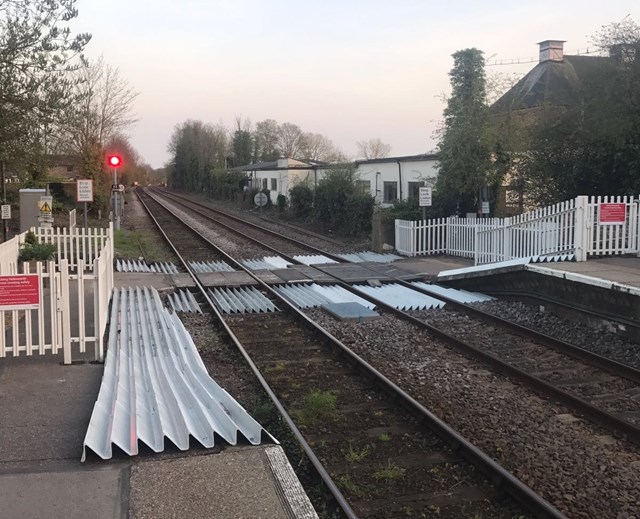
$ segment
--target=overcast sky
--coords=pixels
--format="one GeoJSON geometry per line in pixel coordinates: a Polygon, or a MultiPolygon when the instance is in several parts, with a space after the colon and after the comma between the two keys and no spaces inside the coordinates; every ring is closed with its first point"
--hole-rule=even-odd
{"type": "MultiPolygon", "coordinates": [[[[103,55],[140,94],[134,106],[140,121],[129,131],[133,145],[152,167],[161,167],[169,158],[166,147],[174,126],[190,118],[232,126],[236,114],[255,122],[268,118],[297,124],[305,131],[324,134],[348,155],[356,155],[355,141],[378,137],[392,146],[392,155],[419,154],[434,149],[433,132],[442,116],[441,94],[449,90],[447,74],[452,65],[451,53],[471,46],[483,50],[488,60],[537,57],[537,42],[546,39],[565,39],[568,53],[592,45],[591,36],[604,24],[621,20],[627,15],[640,22],[638,0],[590,1],[562,0],[529,2],[452,0],[436,2],[410,0],[79,0],[76,30],[89,32],[94,36],[85,53],[90,59],[103,55]]],[[[509,73],[528,71],[534,64],[515,66],[493,66],[490,71],[509,73]]]]}

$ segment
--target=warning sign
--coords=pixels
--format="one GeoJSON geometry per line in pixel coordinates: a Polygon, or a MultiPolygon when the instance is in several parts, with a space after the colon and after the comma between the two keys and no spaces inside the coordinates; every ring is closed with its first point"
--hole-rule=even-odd
{"type": "Polygon", "coordinates": [[[626,203],[599,203],[599,225],[623,225],[626,221],[626,203]]]}
{"type": "Polygon", "coordinates": [[[0,310],[11,310],[34,309],[39,308],[40,298],[39,283],[37,274],[33,275],[16,275],[0,276],[0,310]]]}
{"type": "Polygon", "coordinates": [[[94,202],[93,193],[93,179],[77,179],[77,187],[76,196],[77,202],[94,202]]]}

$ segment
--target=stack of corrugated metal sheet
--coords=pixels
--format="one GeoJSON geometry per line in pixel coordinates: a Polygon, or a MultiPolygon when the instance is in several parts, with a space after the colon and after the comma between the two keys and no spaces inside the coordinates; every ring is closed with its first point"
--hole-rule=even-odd
{"type": "Polygon", "coordinates": [[[181,289],[168,295],[168,301],[175,312],[197,313],[203,314],[200,307],[193,294],[188,290],[181,289]]]}
{"type": "Polygon", "coordinates": [[[464,291],[466,290],[448,288],[433,284],[429,284],[419,281],[410,283],[413,285],[437,296],[444,296],[457,302],[466,304],[470,303],[485,302],[493,300],[495,298],[481,293],[464,291]]]}
{"type": "Polygon", "coordinates": [[[342,254],[337,255],[349,262],[355,263],[370,262],[385,263],[389,263],[398,260],[402,259],[401,257],[396,255],[387,253],[383,254],[367,251],[362,251],[362,252],[342,254]]]}
{"type": "Polygon", "coordinates": [[[393,283],[387,284],[377,287],[366,285],[354,285],[354,288],[376,299],[394,307],[400,310],[422,310],[436,308],[441,308],[445,306],[444,302],[401,285],[393,283]]]}
{"type": "Polygon", "coordinates": [[[319,285],[315,284],[291,284],[274,286],[274,289],[301,309],[316,307],[320,307],[327,304],[352,302],[361,304],[371,309],[375,308],[374,304],[360,297],[337,285],[319,285]]]}
{"type": "Polygon", "coordinates": [[[257,313],[274,312],[279,309],[263,294],[254,287],[241,287],[237,288],[219,288],[209,289],[209,294],[220,311],[227,314],[236,313],[257,313]]]}
{"type": "Polygon", "coordinates": [[[292,257],[303,264],[310,266],[310,265],[331,264],[337,263],[338,262],[323,255],[297,255],[292,257]]]}
{"type": "Polygon", "coordinates": [[[189,263],[190,268],[195,272],[201,273],[222,272],[232,272],[235,270],[230,265],[223,261],[214,261],[193,261],[189,263]]]}
{"type": "Polygon", "coordinates": [[[152,288],[114,289],[109,334],[109,343],[102,382],[83,445],[83,462],[88,448],[104,459],[111,459],[113,443],[129,455],[138,454],[138,441],[142,441],[154,452],[163,452],[165,436],[181,450],[188,450],[190,436],[207,448],[214,447],[214,433],[235,446],[240,435],[256,446],[263,438],[275,441],[232,397],[210,378],[191,338],[178,317],[163,306],[158,293],[152,288]]]}

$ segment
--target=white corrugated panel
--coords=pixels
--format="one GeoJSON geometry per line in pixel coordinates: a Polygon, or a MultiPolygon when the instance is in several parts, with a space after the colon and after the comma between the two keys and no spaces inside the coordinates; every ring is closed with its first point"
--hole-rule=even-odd
{"type": "Polygon", "coordinates": [[[274,269],[287,268],[291,263],[282,258],[278,256],[273,256],[269,257],[263,257],[262,259],[252,260],[253,259],[240,260],[243,265],[251,270],[269,270],[274,269]]]}
{"type": "Polygon", "coordinates": [[[387,284],[377,287],[366,285],[354,285],[354,288],[368,295],[400,310],[421,310],[444,307],[444,302],[406,287],[394,283],[392,284],[387,284]]]}
{"type": "Polygon", "coordinates": [[[212,260],[208,261],[193,261],[189,263],[190,268],[195,272],[201,273],[222,272],[233,272],[234,270],[230,265],[223,261],[215,261],[212,260]]]}
{"type": "Polygon", "coordinates": [[[319,285],[315,284],[291,284],[275,286],[274,289],[279,293],[291,301],[297,306],[302,309],[316,307],[331,303],[352,302],[358,303],[371,309],[375,309],[375,305],[353,293],[337,285],[319,285]]]}
{"type": "Polygon", "coordinates": [[[169,302],[174,311],[193,313],[202,313],[200,306],[192,293],[188,290],[181,289],[167,296],[169,302]]]}
{"type": "Polygon", "coordinates": [[[445,277],[470,273],[488,271],[508,267],[520,265],[526,265],[530,263],[541,263],[567,261],[575,261],[575,254],[558,254],[560,255],[538,256],[531,256],[520,258],[515,258],[510,260],[479,265],[455,269],[441,271],[438,275],[438,277],[445,277]]]}
{"type": "Polygon", "coordinates": [[[236,401],[209,376],[193,342],[177,315],[164,308],[156,290],[145,287],[114,289],[109,334],[109,343],[101,386],[84,441],[82,460],[86,458],[86,449],[90,449],[103,459],[111,459],[113,443],[129,455],[138,454],[138,441],[142,441],[154,452],[163,452],[165,437],[182,450],[188,450],[190,436],[207,448],[214,447],[214,433],[230,444],[236,445],[239,433],[255,446],[265,439],[275,441],[236,401]]]}
{"type": "Polygon", "coordinates": [[[480,293],[444,287],[438,285],[423,283],[425,282],[412,282],[411,284],[437,296],[444,296],[457,302],[466,304],[469,303],[485,302],[493,300],[493,297],[480,293]]]}
{"type": "Polygon", "coordinates": [[[274,312],[278,309],[267,297],[254,287],[242,287],[238,288],[219,288],[209,289],[209,295],[214,301],[219,310],[224,313],[253,313],[274,312]]]}
{"type": "Polygon", "coordinates": [[[357,263],[366,262],[389,263],[398,260],[402,259],[401,257],[396,255],[387,253],[383,254],[367,251],[362,251],[362,252],[343,254],[339,254],[338,256],[350,262],[357,263]]]}
{"type": "Polygon", "coordinates": [[[297,255],[292,257],[301,263],[309,266],[311,265],[330,264],[334,264],[338,262],[323,255],[297,255]]]}

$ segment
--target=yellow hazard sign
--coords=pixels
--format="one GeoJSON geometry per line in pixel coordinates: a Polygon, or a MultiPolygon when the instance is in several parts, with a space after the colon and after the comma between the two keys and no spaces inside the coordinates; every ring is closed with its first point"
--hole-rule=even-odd
{"type": "Polygon", "coordinates": [[[49,195],[50,196],[41,196],[37,204],[39,211],[42,215],[51,215],[52,211],[53,201],[53,197],[49,195]]]}

